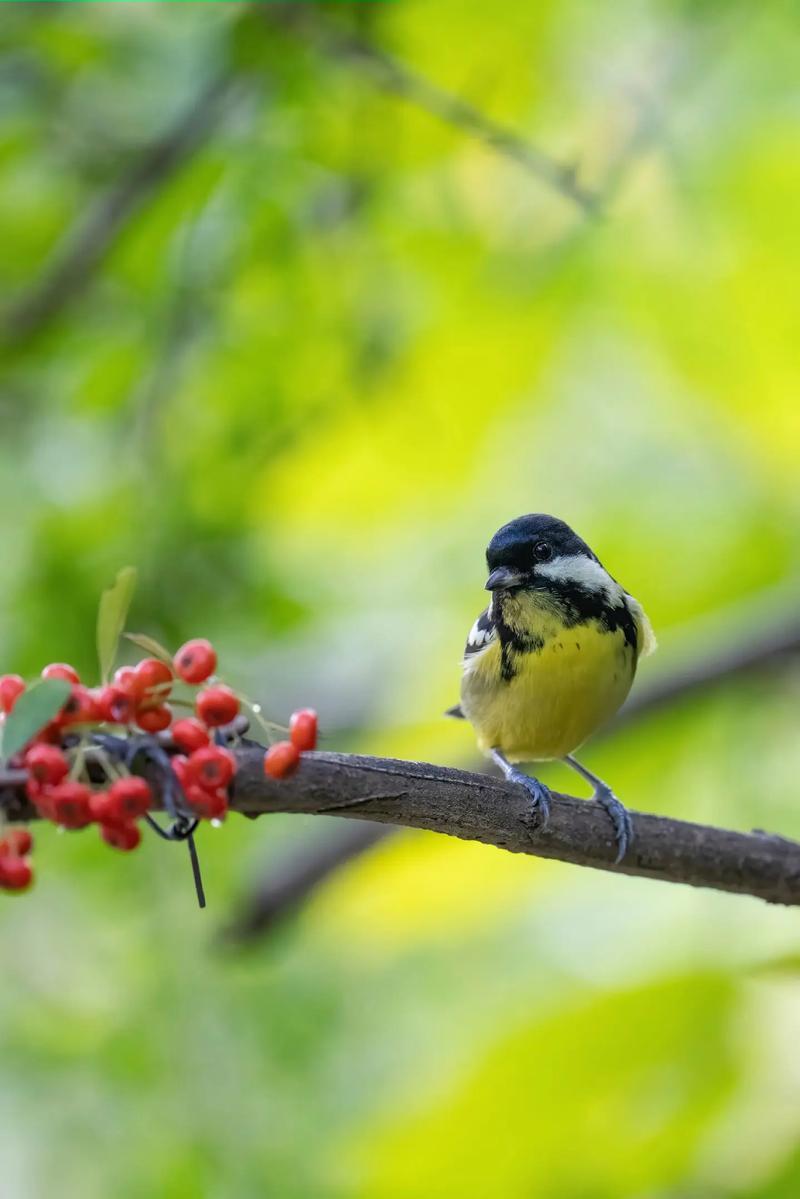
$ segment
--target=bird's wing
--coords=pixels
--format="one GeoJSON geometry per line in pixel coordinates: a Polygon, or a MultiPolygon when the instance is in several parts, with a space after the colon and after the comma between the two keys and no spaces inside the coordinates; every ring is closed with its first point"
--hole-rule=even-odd
{"type": "Polygon", "coordinates": [[[638,658],[647,657],[657,649],[657,641],[650,622],[641,604],[633,597],[625,592],[626,602],[633,616],[636,627],[638,658]]]}
{"type": "MultiPolygon", "coordinates": [[[[473,625],[468,636],[464,652],[463,661],[466,668],[478,653],[479,654],[495,641],[497,637],[497,630],[488,608],[482,612],[473,625]]],[[[460,704],[446,710],[445,715],[458,719],[465,719],[465,714],[460,704]]]]}
{"type": "Polygon", "coordinates": [[[495,624],[487,608],[479,616],[472,627],[468,636],[463,657],[466,663],[473,656],[485,650],[497,637],[497,632],[495,624]]]}

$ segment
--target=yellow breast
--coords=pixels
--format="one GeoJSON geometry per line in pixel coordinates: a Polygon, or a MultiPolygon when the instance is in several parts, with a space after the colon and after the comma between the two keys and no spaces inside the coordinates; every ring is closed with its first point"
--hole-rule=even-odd
{"type": "Polygon", "coordinates": [[[505,678],[499,638],[465,664],[461,693],[462,709],[475,728],[481,749],[500,748],[511,761],[529,761],[561,758],[575,749],[618,710],[630,690],[636,667],[636,654],[620,630],[608,632],[596,620],[568,629],[555,623],[544,629],[541,648],[521,653],[507,652],[505,678]]]}

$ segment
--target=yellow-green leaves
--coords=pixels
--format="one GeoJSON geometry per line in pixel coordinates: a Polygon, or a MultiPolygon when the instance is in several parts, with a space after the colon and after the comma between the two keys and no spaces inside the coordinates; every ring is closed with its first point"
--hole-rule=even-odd
{"type": "Polygon", "coordinates": [[[97,647],[101,678],[104,683],[108,680],[116,655],[119,641],[128,613],[136,585],[137,572],[134,567],[128,566],[120,570],[113,585],[102,593],[99,607],[97,625],[97,647]]]}

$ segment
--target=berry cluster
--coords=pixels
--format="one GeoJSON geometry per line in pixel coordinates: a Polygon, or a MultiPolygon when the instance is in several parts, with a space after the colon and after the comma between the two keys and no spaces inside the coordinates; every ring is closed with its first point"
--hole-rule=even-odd
{"type": "MultiPolygon", "coordinates": [[[[42,678],[67,683],[66,698],[5,765],[24,774],[25,793],[39,816],[69,830],[97,824],[102,841],[126,853],[136,849],[140,843],[142,819],[171,839],[187,839],[201,818],[218,824],[225,818],[237,765],[233,751],[248,723],[239,713],[244,703],[269,733],[256,705],[248,705],[232,689],[214,679],[218,659],[211,642],[199,638],[185,643],[173,657],[148,639],[141,639],[160,653],[117,670],[110,683],[94,688],[85,686],[72,666],[58,662],[44,668],[42,678]],[[154,786],[175,824],[166,832],[149,813],[157,806],[154,786]],[[188,708],[192,713],[176,716],[175,708],[188,708]]],[[[288,740],[275,743],[264,754],[266,775],[280,779],[297,767],[302,752],[316,747],[317,714],[306,708],[292,716],[288,740]]],[[[26,829],[12,829],[0,839],[0,889],[24,891],[34,878],[29,858],[33,840],[26,829]]],[[[19,675],[0,676],[0,726],[9,719],[29,687],[19,675]]]]}
{"type": "Polygon", "coordinates": [[[0,842],[0,888],[12,892],[19,892],[27,890],[33,882],[33,873],[29,855],[33,847],[33,838],[27,829],[11,829],[0,842]]]}
{"type": "Polygon", "coordinates": [[[301,752],[315,749],[317,738],[317,714],[311,709],[302,709],[292,714],[289,727],[290,739],[276,742],[265,752],[264,765],[265,774],[274,778],[283,778],[298,767],[301,752]]]}

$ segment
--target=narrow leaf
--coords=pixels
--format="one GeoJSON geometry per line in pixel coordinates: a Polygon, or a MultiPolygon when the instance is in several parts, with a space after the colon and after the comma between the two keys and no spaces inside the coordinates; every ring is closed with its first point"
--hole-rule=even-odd
{"type": "Polygon", "coordinates": [[[55,717],[68,698],[71,692],[71,685],[68,681],[59,679],[47,679],[36,684],[21,694],[17,700],[12,711],[6,718],[2,731],[2,758],[7,760],[20,750],[51,720],[55,717]]]}
{"type": "Polygon", "coordinates": [[[136,584],[137,573],[135,568],[129,566],[120,570],[113,585],[102,593],[99,608],[97,626],[97,646],[102,682],[107,682],[115,660],[119,641],[129,610],[136,584]]]}
{"type": "Polygon", "coordinates": [[[146,634],[130,633],[125,632],[124,637],[153,657],[172,667],[173,658],[167,649],[154,639],[146,634]]]}

